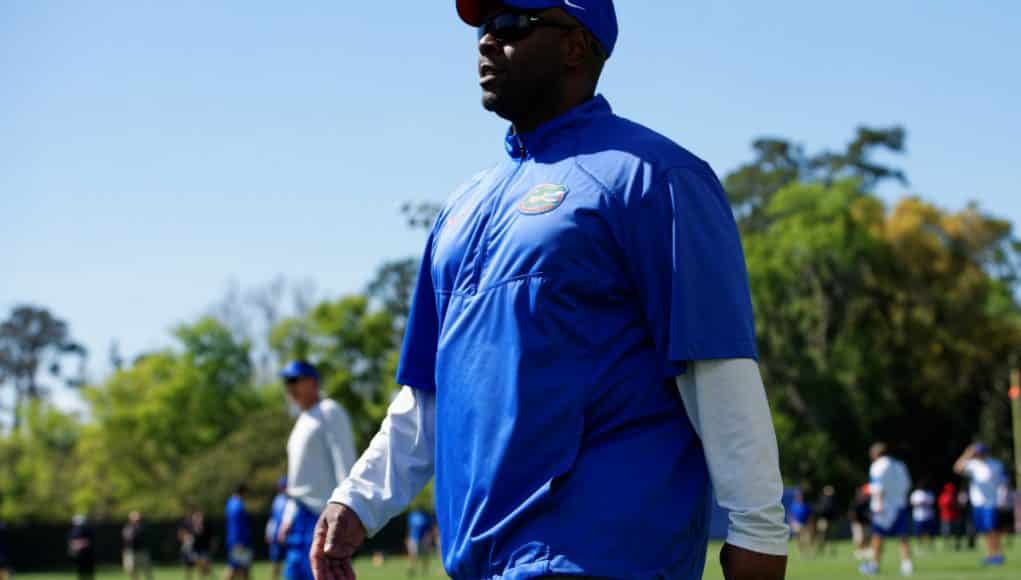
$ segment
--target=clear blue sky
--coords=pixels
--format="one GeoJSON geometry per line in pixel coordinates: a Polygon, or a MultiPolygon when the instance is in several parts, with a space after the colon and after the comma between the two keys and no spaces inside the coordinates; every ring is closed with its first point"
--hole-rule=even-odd
{"type": "MultiPolygon", "coordinates": [[[[220,296],[231,278],[251,287],[277,275],[314,279],[326,296],[360,290],[381,260],[418,253],[423,235],[406,229],[397,209],[404,200],[442,200],[458,183],[501,156],[504,123],[481,110],[475,76],[475,35],[456,19],[453,0],[404,1],[206,2],[6,0],[0,4],[0,242],[4,259],[0,283],[0,309],[26,301],[51,307],[91,349],[93,379],[105,373],[107,347],[116,338],[127,356],[167,344],[171,325],[195,318],[220,296]]],[[[963,2],[948,0],[829,2],[810,1],[628,0],[617,2],[623,33],[601,87],[619,113],[654,127],[709,160],[722,175],[750,157],[748,143],[761,134],[791,137],[812,149],[843,146],[858,124],[902,124],[909,130],[908,155],[899,161],[912,179],[910,190],[890,189],[888,198],[915,192],[951,209],[977,199],[985,209],[1021,223],[1021,76],[1017,72],[1021,3],[1015,1],[963,2]]]]}

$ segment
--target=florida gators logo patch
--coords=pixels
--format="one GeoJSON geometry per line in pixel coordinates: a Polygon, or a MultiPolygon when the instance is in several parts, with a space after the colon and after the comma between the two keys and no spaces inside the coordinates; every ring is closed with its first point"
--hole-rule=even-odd
{"type": "Polygon", "coordinates": [[[527,215],[535,215],[547,213],[554,210],[562,204],[568,192],[568,188],[564,185],[548,184],[541,184],[530,190],[519,203],[518,208],[521,213],[527,215]]]}

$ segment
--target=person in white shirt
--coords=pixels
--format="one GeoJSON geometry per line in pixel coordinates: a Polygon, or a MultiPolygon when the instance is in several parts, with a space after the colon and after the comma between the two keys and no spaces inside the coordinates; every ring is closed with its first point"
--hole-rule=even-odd
{"type": "Polygon", "coordinates": [[[288,399],[302,410],[287,441],[288,468],[287,483],[288,500],[278,531],[279,540],[286,548],[284,575],[285,580],[314,580],[309,555],[316,522],[334,489],[346,478],[357,458],[354,447],[351,423],[347,413],[338,403],[321,397],[318,372],[315,367],[306,361],[292,361],[280,372],[286,386],[288,399]]]}
{"type": "Polygon", "coordinates": [[[871,466],[869,471],[872,520],[872,560],[863,563],[859,570],[866,575],[878,575],[884,538],[899,538],[901,549],[901,574],[907,576],[913,574],[913,566],[907,534],[909,521],[908,496],[911,489],[911,479],[907,468],[904,463],[889,455],[886,444],[878,442],[870,447],[871,466]]]}
{"type": "Polygon", "coordinates": [[[988,448],[979,442],[968,447],[954,464],[954,471],[970,480],[969,496],[972,507],[973,523],[977,534],[984,535],[987,553],[982,565],[991,566],[1002,566],[1005,560],[1002,549],[1000,533],[996,524],[997,507],[996,502],[998,489],[1007,482],[1003,464],[999,461],[989,456],[988,448]]]}
{"type": "Polygon", "coordinates": [[[927,489],[923,485],[913,491],[909,498],[912,509],[912,517],[914,524],[914,531],[921,541],[931,547],[933,539],[938,531],[938,526],[935,511],[935,495],[927,489]]]}

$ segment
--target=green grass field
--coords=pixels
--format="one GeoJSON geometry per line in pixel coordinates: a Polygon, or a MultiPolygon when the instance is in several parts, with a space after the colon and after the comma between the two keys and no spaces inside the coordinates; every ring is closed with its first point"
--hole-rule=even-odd
{"type": "MultiPolygon", "coordinates": [[[[924,551],[915,555],[916,571],[914,577],[929,580],[1021,580],[1021,542],[1016,542],[1007,552],[1008,565],[1001,568],[985,569],[979,568],[980,553],[976,551],[952,552],[924,551]]],[[[851,556],[850,544],[838,544],[837,555],[803,560],[795,551],[792,555],[787,578],[791,580],[848,580],[861,578],[857,571],[857,564],[851,556]]],[[[371,561],[364,559],[357,562],[358,577],[363,580],[407,580],[407,562],[402,558],[390,558],[381,566],[374,566],[371,561]]],[[[714,546],[710,551],[705,580],[722,580],[722,574],[715,559],[719,546],[714,546]]],[[[15,576],[16,580],[73,580],[73,574],[19,574],[15,576]]],[[[897,556],[889,549],[884,560],[885,569],[880,577],[897,578],[897,556]]],[[[184,574],[180,568],[159,568],[154,575],[156,580],[183,580],[184,574]]],[[[103,569],[97,576],[97,580],[126,580],[127,576],[122,571],[115,569],[103,569]]],[[[255,568],[252,580],[270,580],[269,565],[260,563],[255,568]]],[[[414,576],[423,580],[439,580],[445,577],[435,559],[432,563],[433,575],[426,578],[414,576]]],[[[210,580],[220,580],[224,566],[217,565],[210,580]]]]}

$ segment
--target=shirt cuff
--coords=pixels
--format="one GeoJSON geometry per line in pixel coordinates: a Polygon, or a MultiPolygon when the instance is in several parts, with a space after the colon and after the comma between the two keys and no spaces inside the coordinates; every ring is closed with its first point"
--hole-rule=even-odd
{"type": "Polygon", "coordinates": [[[788,556],[788,540],[778,541],[769,541],[753,537],[731,530],[727,535],[726,543],[739,548],[762,554],[777,556],[788,556]]]}
{"type": "Polygon", "coordinates": [[[728,533],[727,542],[738,547],[759,553],[780,556],[786,556],[788,552],[788,542],[791,534],[789,526],[784,522],[785,510],[780,502],[762,508],[745,511],[732,511],[729,515],[730,522],[728,533]]]}
{"type": "Polygon", "coordinates": [[[358,517],[366,532],[366,536],[370,538],[377,534],[386,524],[387,520],[376,506],[379,502],[366,497],[356,492],[347,479],[333,492],[328,502],[342,504],[353,510],[358,517]]]}

